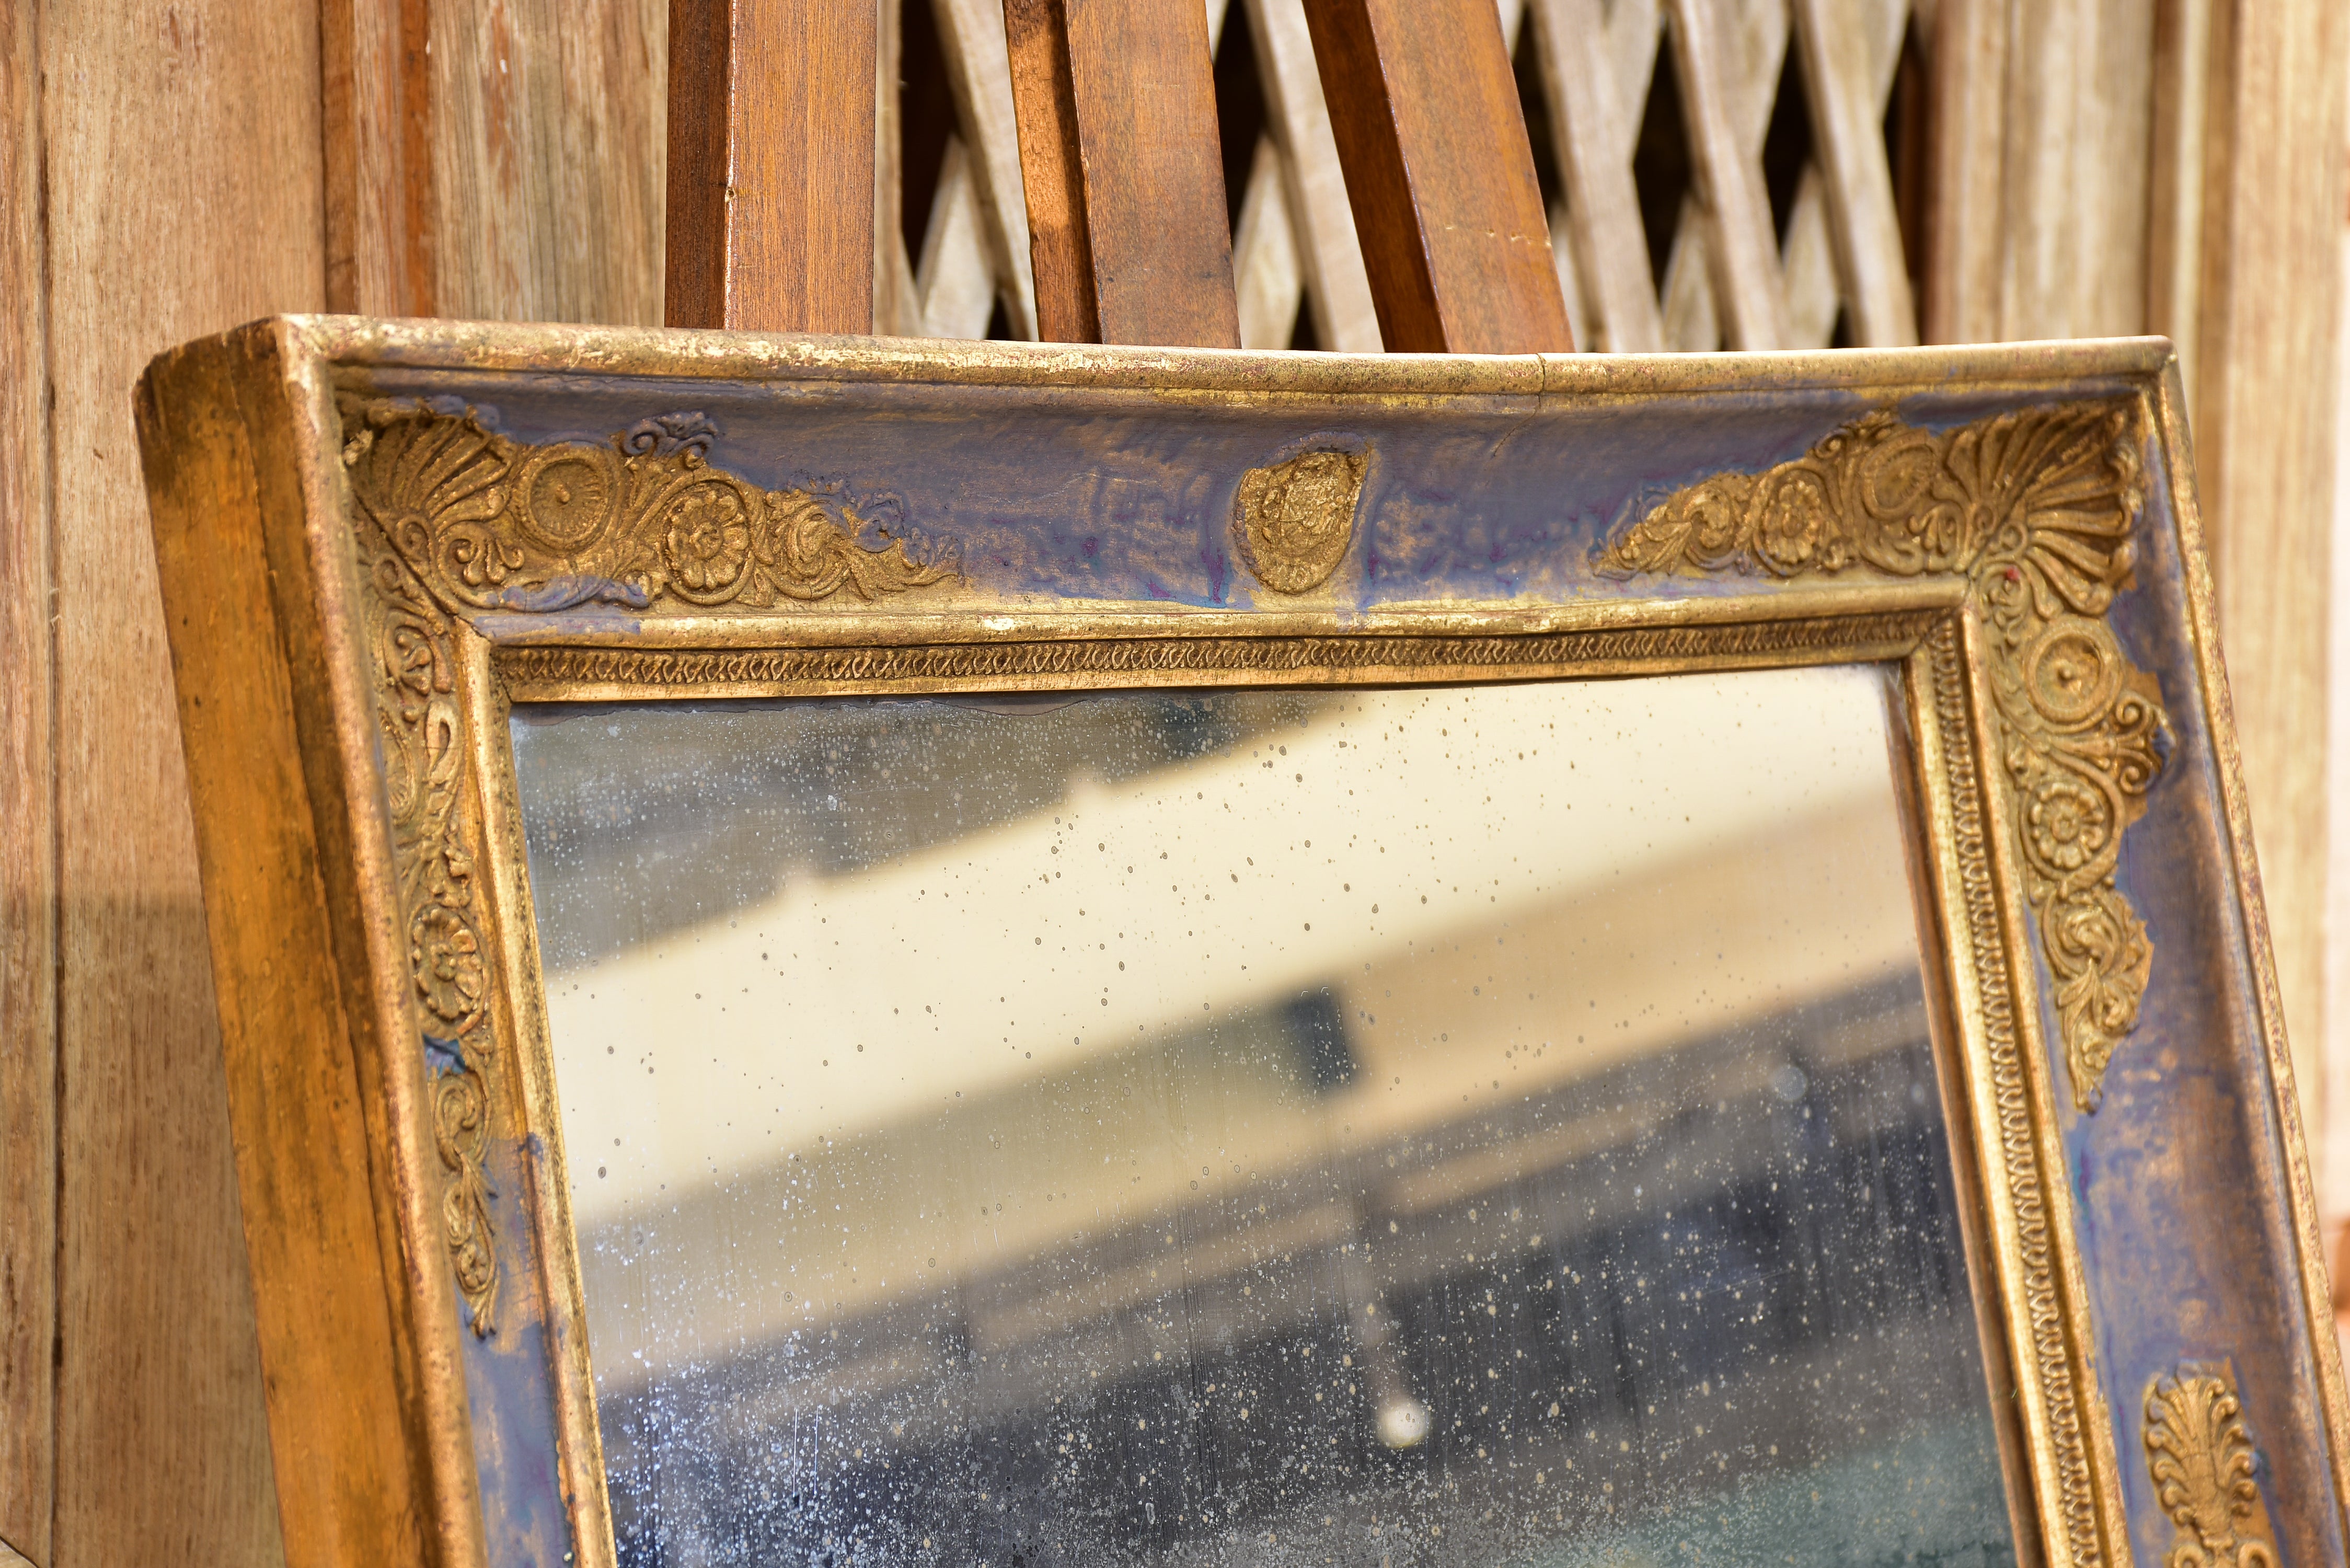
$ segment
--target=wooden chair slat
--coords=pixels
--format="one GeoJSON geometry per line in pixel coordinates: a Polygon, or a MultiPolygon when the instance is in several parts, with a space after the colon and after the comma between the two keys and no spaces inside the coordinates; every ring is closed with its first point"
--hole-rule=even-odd
{"type": "Polygon", "coordinates": [[[1879,0],[1794,0],[1794,22],[1813,126],[1816,161],[1853,342],[1858,346],[1887,347],[1916,344],[1917,325],[1881,122],[1893,56],[1898,57],[1898,33],[1888,51],[1871,36],[1885,32],[1869,25],[1894,12],[1879,0]]]}
{"type": "Polygon", "coordinates": [[[1382,348],[1378,323],[1302,0],[1245,0],[1265,101],[1269,131],[1282,156],[1281,172],[1307,299],[1319,345],[1333,351],[1375,353],[1382,348]]]}
{"type": "MultiPolygon", "coordinates": [[[[1664,347],[1663,328],[1631,166],[1638,122],[1625,113],[1618,89],[1617,61],[1599,0],[1533,0],[1535,49],[1550,109],[1559,169],[1567,194],[1567,231],[1573,242],[1573,263],[1588,315],[1591,339],[1585,348],[1621,352],[1659,351],[1664,347]]],[[[1648,44],[1639,63],[1642,87],[1653,59],[1658,31],[1651,5],[1643,18],[1648,44]]]]}
{"type": "Polygon", "coordinates": [[[1491,0],[1308,0],[1305,10],[1385,345],[1391,351],[1458,352],[1568,351],[1574,347],[1500,16],[1491,0]]]}
{"type": "Polygon", "coordinates": [[[1016,118],[1018,151],[1029,232],[1038,335],[1045,341],[1098,343],[1101,332],[1084,196],[1084,182],[1065,19],[1060,0],[1003,0],[1009,71],[1016,118]]]}
{"type": "Polygon", "coordinates": [[[871,332],[874,317],[876,95],[838,85],[875,81],[878,22],[875,0],[671,0],[665,320],[671,326],[850,334],[871,332]]]}
{"type": "Polygon", "coordinates": [[[1671,40],[1690,149],[1695,201],[1703,221],[1709,272],[1722,341],[1734,349],[1781,348],[1791,339],[1776,235],[1757,157],[1771,108],[1769,84],[1743,93],[1731,66],[1726,55],[1725,19],[1719,0],[1669,0],[1671,40]],[[1742,135],[1741,110],[1745,120],[1762,122],[1756,135],[1742,135]]]}
{"type": "Polygon", "coordinates": [[[1004,0],[1041,333],[1045,339],[1193,347],[1239,347],[1240,332],[1214,94],[1209,15],[1196,0],[1004,0]]]}

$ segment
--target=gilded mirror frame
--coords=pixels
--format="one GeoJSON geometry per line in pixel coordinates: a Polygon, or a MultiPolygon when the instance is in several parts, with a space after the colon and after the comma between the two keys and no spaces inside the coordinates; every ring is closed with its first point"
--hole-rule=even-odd
{"type": "Polygon", "coordinates": [[[608,1511],[506,712],[524,702],[1553,680],[1863,661],[1899,671],[1898,743],[1939,1071],[2021,1557],[2063,1568],[2145,1561],[2339,1561],[2345,1551],[2344,1393],[2224,685],[2174,363],[2159,340],[1792,355],[1375,358],[318,319],[270,320],[159,358],[138,406],[202,857],[231,1107],[289,1562],[612,1563],[608,1511]],[[1070,496],[1007,520],[921,467],[953,418],[1033,451],[1070,496]],[[1603,504],[1577,490],[1581,452],[1645,476],[1603,504]]]}

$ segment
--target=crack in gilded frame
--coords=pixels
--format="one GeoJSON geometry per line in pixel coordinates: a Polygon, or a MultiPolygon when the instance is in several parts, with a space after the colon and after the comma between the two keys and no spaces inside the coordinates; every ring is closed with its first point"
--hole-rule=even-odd
{"type": "MultiPolygon", "coordinates": [[[[2075,1102],[2092,1111],[2110,1053],[2133,1026],[2152,957],[2142,922],[2113,886],[2116,851],[2167,753],[2167,725],[2151,678],[2126,662],[2102,618],[2132,570],[2131,535],[2142,501],[2134,406],[2099,402],[2001,414],[1937,435],[1874,413],[1762,475],[1720,475],[1679,491],[1597,549],[1602,574],[1749,573],[1789,580],[1867,568],[1890,576],[1964,576],[1986,638],[1986,667],[2012,801],[1986,800],[1964,702],[1966,651],[1952,613],[1939,609],[1497,636],[1128,637],[864,648],[712,649],[509,644],[496,653],[498,673],[516,693],[953,680],[1062,675],[1551,673],[1770,658],[1888,657],[1925,648],[1947,755],[1960,898],[1981,984],[1999,1139],[2022,1245],[2019,1272],[2072,1563],[2101,1561],[2095,1499],[1984,835],[2012,831],[2057,994],[2075,1102]]],[[[350,399],[343,407],[353,544],[362,576],[411,974],[431,1072],[448,1247],[475,1334],[495,1332],[498,1278],[484,1164],[492,1125],[494,987],[473,871],[483,833],[457,687],[455,628],[477,612],[555,609],[595,600],[643,607],[751,607],[848,593],[866,600],[950,582],[953,568],[858,544],[856,514],[806,493],[768,493],[706,465],[710,427],[696,415],[651,420],[601,447],[520,447],[463,414],[350,399]]]]}

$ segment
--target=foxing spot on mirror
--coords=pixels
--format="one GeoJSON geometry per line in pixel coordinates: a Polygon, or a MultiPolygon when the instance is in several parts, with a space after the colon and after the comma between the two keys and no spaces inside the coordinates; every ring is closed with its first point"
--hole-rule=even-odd
{"type": "Polygon", "coordinates": [[[1847,667],[1507,685],[520,706],[511,725],[607,1473],[622,1563],[1484,1563],[2014,1561],[2012,1529],[1961,1236],[1887,728],[1889,670],[1847,667]]]}

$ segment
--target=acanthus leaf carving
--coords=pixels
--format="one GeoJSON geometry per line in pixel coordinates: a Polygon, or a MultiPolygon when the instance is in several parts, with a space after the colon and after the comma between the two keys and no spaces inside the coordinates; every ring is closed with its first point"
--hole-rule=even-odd
{"type": "Polygon", "coordinates": [[[2133,532],[2145,497],[2135,405],[2103,401],[2008,412],[1935,433],[1877,410],[1824,438],[1803,456],[1758,474],[1721,474],[1679,490],[1601,545],[1596,564],[1603,575],[1742,573],[1786,580],[1865,569],[1896,576],[1951,574],[1970,578],[1973,607],[1987,633],[1989,681],[2001,728],[1999,753],[2014,796],[2014,839],[2048,969],[2076,1106],[2095,1111],[2113,1050],[2135,1027],[2151,969],[2152,946],[2141,919],[2115,886],[2120,847],[2168,753],[2168,726],[2155,679],[2128,661],[2106,618],[2116,595],[2133,581],[2133,532]]]}

